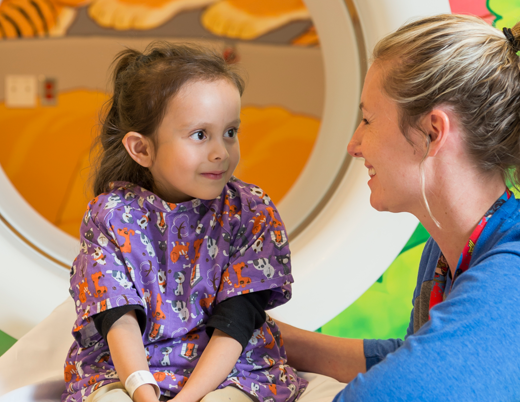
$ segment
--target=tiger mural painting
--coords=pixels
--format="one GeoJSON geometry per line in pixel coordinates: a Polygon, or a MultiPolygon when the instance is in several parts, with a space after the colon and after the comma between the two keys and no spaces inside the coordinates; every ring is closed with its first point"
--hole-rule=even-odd
{"type": "MultiPolygon", "coordinates": [[[[54,36],[63,36],[75,19],[78,7],[88,6],[88,14],[99,26],[119,30],[148,30],[158,27],[174,17],[180,12],[207,7],[202,16],[202,25],[214,35],[245,40],[251,40],[274,30],[290,22],[298,20],[310,20],[310,15],[302,0],[286,0],[282,2],[274,0],[266,0],[259,2],[252,0],[4,0],[0,5],[0,39],[24,38],[54,36]]],[[[301,39],[297,38],[294,44],[305,45],[317,44],[317,37],[311,27],[310,32],[303,35],[301,39]]]]}
{"type": "Polygon", "coordinates": [[[0,39],[28,38],[37,37],[50,37],[63,36],[76,17],[76,7],[84,5],[90,2],[89,0],[5,0],[0,2],[0,39]]]}

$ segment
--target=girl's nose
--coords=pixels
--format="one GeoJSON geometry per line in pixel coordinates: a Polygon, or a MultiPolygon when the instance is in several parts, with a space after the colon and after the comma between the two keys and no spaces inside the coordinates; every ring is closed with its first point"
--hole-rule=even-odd
{"type": "Polygon", "coordinates": [[[209,155],[209,159],[212,161],[218,161],[227,159],[229,155],[228,151],[223,141],[218,141],[217,139],[212,145],[211,150],[209,155]]]}
{"type": "Polygon", "coordinates": [[[359,158],[363,157],[363,155],[361,151],[361,136],[358,132],[359,130],[357,129],[354,134],[349,143],[347,149],[348,152],[351,156],[359,158]]]}

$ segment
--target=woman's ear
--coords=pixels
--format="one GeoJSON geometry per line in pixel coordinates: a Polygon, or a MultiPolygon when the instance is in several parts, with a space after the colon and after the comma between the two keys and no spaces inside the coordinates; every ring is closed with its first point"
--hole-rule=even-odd
{"type": "Polygon", "coordinates": [[[132,159],[139,164],[144,167],[148,168],[152,166],[153,160],[152,156],[153,154],[153,145],[150,139],[136,132],[128,132],[125,136],[122,141],[125,148],[132,159]]]}
{"type": "Polygon", "coordinates": [[[424,128],[428,134],[430,146],[429,147],[428,156],[436,156],[445,144],[451,132],[450,118],[448,113],[441,109],[433,109],[426,117],[424,123],[424,128]]]}

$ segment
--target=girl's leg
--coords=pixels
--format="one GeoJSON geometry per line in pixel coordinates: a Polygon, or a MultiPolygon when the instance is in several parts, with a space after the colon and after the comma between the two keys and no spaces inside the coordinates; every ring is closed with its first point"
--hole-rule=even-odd
{"type": "Polygon", "coordinates": [[[345,388],[347,384],[339,382],[333,378],[318,374],[299,371],[298,375],[308,381],[309,385],[297,402],[331,402],[337,394],[345,388]]]}
{"type": "Polygon", "coordinates": [[[253,400],[244,392],[234,387],[229,386],[224,388],[213,391],[207,394],[200,402],[253,402],[253,400]]]}
{"type": "Polygon", "coordinates": [[[86,402],[132,402],[132,400],[121,382],[117,382],[103,386],[94,392],[87,398],[86,402]]]}

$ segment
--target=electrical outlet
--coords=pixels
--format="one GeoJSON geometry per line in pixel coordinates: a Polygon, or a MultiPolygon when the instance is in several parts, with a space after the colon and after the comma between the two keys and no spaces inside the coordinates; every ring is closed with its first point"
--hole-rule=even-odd
{"type": "Polygon", "coordinates": [[[52,78],[44,76],[40,76],[39,81],[40,79],[40,105],[45,106],[55,106],[57,103],[57,82],[56,78],[52,78]]]}
{"type": "Polygon", "coordinates": [[[7,75],[5,85],[5,103],[7,107],[16,108],[24,107],[28,108],[32,108],[36,107],[37,91],[37,83],[36,76],[32,75],[7,75]]]}

